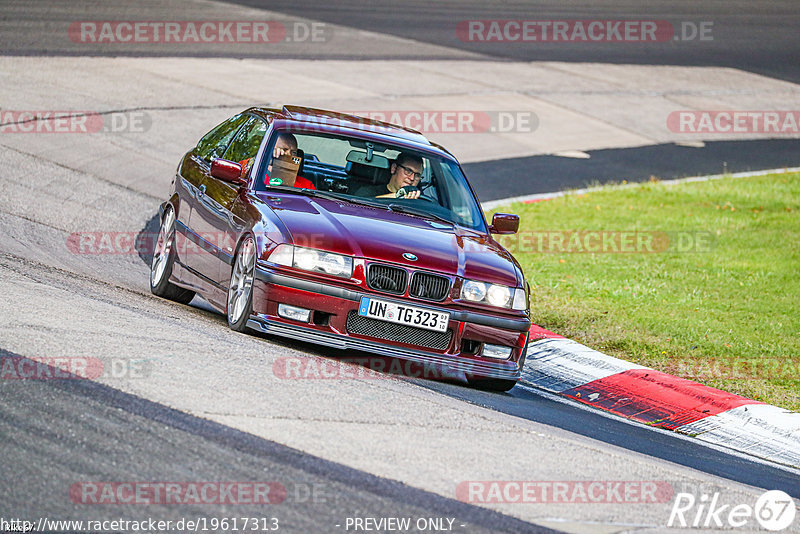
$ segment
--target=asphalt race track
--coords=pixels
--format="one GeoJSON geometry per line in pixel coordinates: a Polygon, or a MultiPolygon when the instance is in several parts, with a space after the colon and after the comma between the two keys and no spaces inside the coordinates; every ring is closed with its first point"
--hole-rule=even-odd
{"type": "MultiPolygon", "coordinates": [[[[587,9],[581,2],[541,2],[532,8],[524,3],[486,2],[437,2],[434,8],[428,2],[404,2],[404,8],[391,1],[369,2],[347,1],[333,4],[311,0],[284,2],[264,2],[257,0],[232,0],[232,4],[264,9],[293,21],[315,20],[338,26],[328,31],[343,35],[324,51],[324,59],[378,60],[382,59],[424,61],[465,57],[485,62],[542,61],[733,68],[795,83],[800,82],[800,41],[795,37],[800,18],[793,2],[781,1],[759,2],[756,15],[751,4],[718,2],[610,2],[587,9]],[[680,24],[712,23],[713,39],[676,40],[665,47],[662,43],[556,43],[466,42],[458,38],[455,29],[460,21],[519,19],[556,20],[590,18],[605,20],[666,20],[680,33],[680,24]],[[375,40],[362,44],[363,37],[340,28],[392,36],[431,46],[397,46],[396,42],[375,40]]],[[[589,152],[593,158],[590,162],[549,155],[509,158],[483,157],[479,164],[468,164],[466,170],[483,201],[619,181],[640,182],[654,177],[666,179],[711,174],[796,166],[800,143],[796,136],[792,139],[727,140],[709,142],[698,148],[666,143],[589,152]],[[497,171],[499,161],[503,161],[501,178],[497,171]]],[[[86,49],[64,39],[60,34],[47,29],[85,19],[83,2],[63,2],[55,9],[31,9],[23,3],[5,2],[7,23],[4,29],[3,54],[11,56],[163,56],[320,59],[320,49],[299,43],[281,48],[211,47],[176,47],[162,42],[146,46],[102,44],[86,49]]],[[[92,5],[97,20],[118,19],[113,3],[103,6],[92,5]]],[[[171,21],[180,16],[178,11],[150,6],[149,11],[171,21]]],[[[198,10],[198,18],[208,10],[198,10]]]]}
{"type": "MultiPolygon", "coordinates": [[[[687,0],[669,2],[617,0],[588,8],[585,3],[572,0],[558,2],[546,1],[537,3],[490,1],[445,1],[433,3],[417,0],[399,3],[388,0],[369,1],[347,0],[334,4],[317,0],[283,0],[277,1],[235,0],[230,3],[329,23],[484,55],[494,60],[552,61],[665,65],[718,66],[739,68],[795,82],[800,81],[800,44],[796,38],[796,29],[800,23],[800,15],[792,2],[773,0],[759,2],[757,7],[747,2],[706,2],[701,4],[687,0]],[[520,47],[518,43],[465,42],[457,37],[454,28],[461,20],[520,19],[554,20],[571,18],[609,20],[666,20],[672,22],[710,22],[720,31],[713,40],[676,41],[673,46],[663,47],[653,43],[639,43],[621,48],[611,43],[530,43],[520,47]]],[[[14,11],[25,3],[6,0],[6,16],[4,54],[45,55],[76,54],[81,52],[67,46],[58,35],[29,31],[41,27],[42,19],[66,21],[105,19],[84,16],[89,5],[95,10],[94,14],[120,15],[110,6],[92,6],[89,2],[72,1],[57,9],[51,7],[25,8],[20,16],[12,19],[14,11]]],[[[349,59],[412,57],[431,60],[437,57],[425,52],[387,50],[381,47],[368,49],[353,47],[337,55],[349,59]]],[[[153,50],[137,50],[131,54],[176,55],[175,47],[160,47],[153,50]]],[[[177,50],[178,55],[200,55],[197,50],[177,50]]],[[[93,53],[118,55],[120,50],[105,49],[93,53]]],[[[262,57],[271,55],[269,51],[259,50],[248,55],[262,57]]],[[[202,20],[203,8],[199,6],[192,15],[198,20],[202,20]]],[[[238,57],[247,56],[238,50],[227,54],[238,57]]],[[[154,13],[156,8],[152,5],[143,7],[154,13]]],[[[285,57],[282,52],[274,55],[285,57]]]]}
{"type": "MultiPolygon", "coordinates": [[[[410,3],[405,7],[379,3],[274,2],[183,0],[173,2],[2,2],[0,110],[82,110],[99,112],[107,120],[145,118],[146,127],[106,125],[94,134],[23,133],[14,122],[0,119],[0,286],[0,362],[84,357],[104,366],[95,379],[0,380],[0,521],[77,520],[218,520],[237,517],[264,520],[260,529],[304,533],[400,531],[364,519],[411,518],[414,532],[539,532],[602,533],[666,531],[678,492],[752,506],[765,490],[779,489],[800,500],[800,472],[576,406],[523,383],[506,394],[480,392],[456,382],[429,381],[399,374],[352,378],[357,368],[340,360],[356,356],[280,338],[236,333],[198,297],[186,307],[151,296],[148,284],[150,254],[129,244],[156,231],[158,205],[165,199],[178,159],[214,124],[253,103],[297,102],[342,109],[404,109],[415,104],[437,110],[478,105],[476,99],[512,98],[500,87],[479,84],[463,75],[482,65],[513,83],[516,68],[544,69],[556,76],[581,76],[586,83],[636,84],[636,93],[647,96],[650,67],[710,83],[686,97],[667,92],[681,106],[713,106],[716,97],[753,109],[800,105],[797,11],[792,2],[736,3],[616,3],[590,7],[576,3],[410,3]],[[692,48],[686,43],[621,48],[608,43],[537,47],[465,43],[455,38],[454,25],[468,19],[616,18],[714,21],[718,39],[692,48]],[[221,46],[119,45],[84,46],[67,37],[70,23],[83,20],[243,20],[258,19],[326,22],[340,38],[329,43],[282,43],[265,50],[221,46]],[[458,489],[470,481],[534,481],[540,483],[657,484],[670,490],[655,501],[643,499],[522,503],[470,500],[458,489]],[[103,484],[268,484],[276,502],[253,503],[251,494],[233,502],[94,502],[86,490],[103,484]],[[275,370],[286,358],[338,370],[334,379],[285,378],[275,370]],[[109,251],[74,246],[89,233],[119,238],[109,251]],[[746,87],[717,89],[715,83],[753,83],[746,87]]],[[[621,128],[627,117],[604,117],[602,133],[549,120],[565,112],[596,121],[584,110],[518,100],[510,106],[537,108],[545,137],[444,135],[438,139],[460,157],[482,201],[623,180],[634,181],[800,165],[798,136],[734,136],[680,144],[668,133],[621,128]]],[[[553,87],[520,69],[520,92],[571,99],[570,88],[553,87]]],[[[50,526],[49,531],[98,531],[85,526],[50,526]]],[[[602,90],[624,109],[621,92],[602,90]]],[[[664,127],[660,114],[647,123],[664,127]]],[[[759,529],[754,520],[738,532],[759,529]]],[[[798,521],[786,532],[800,532],[798,521]]]]}
{"type": "MultiPolygon", "coordinates": [[[[43,489],[37,479],[48,478],[49,486],[73,484],[69,473],[101,470],[111,479],[154,476],[166,480],[181,480],[188,473],[202,481],[228,481],[249,480],[256,474],[268,473],[272,480],[291,480],[285,487],[285,500],[274,505],[274,516],[279,517],[281,526],[292,531],[323,532],[344,521],[343,510],[353,510],[368,516],[449,517],[471,532],[552,532],[489,510],[449,499],[308,455],[265,439],[241,432],[93,382],[65,380],[10,384],[3,392],[4,396],[14,399],[14,407],[2,405],[3,432],[6,437],[3,476],[14,498],[12,509],[7,502],[3,515],[37,516],[42,510],[42,501],[33,497],[43,489]],[[55,466],[52,460],[59,457],[64,459],[55,466]]],[[[168,520],[196,516],[203,511],[192,505],[161,506],[142,515],[168,520]]],[[[48,511],[53,519],[70,515],[71,505],[55,503],[48,511]]],[[[235,514],[250,517],[264,514],[263,506],[236,507],[235,514]]],[[[135,506],[120,510],[133,519],[137,517],[135,506]]],[[[18,356],[4,352],[3,357],[18,356]]]]}
{"type": "Polygon", "coordinates": [[[653,145],[645,147],[588,151],[590,158],[570,158],[548,155],[468,163],[464,165],[467,175],[482,179],[473,180],[476,192],[483,201],[583,188],[596,185],[623,182],[644,182],[654,178],[661,180],[792,167],[796,165],[800,143],[796,139],[781,140],[719,141],[709,142],[702,148],[688,147],[672,144],[653,145]],[[502,169],[502,175],[498,178],[498,169],[502,169]]]}
{"type": "Polygon", "coordinates": [[[266,6],[277,11],[415,40],[484,54],[496,59],[534,61],[554,61],[706,66],[711,65],[739,68],[796,82],[800,81],[800,48],[795,31],[800,23],[800,14],[791,2],[771,1],[759,2],[757,10],[749,3],[705,2],[701,4],[687,0],[666,3],[654,1],[613,1],[587,7],[583,2],[571,0],[559,2],[548,1],[535,3],[490,1],[451,1],[431,3],[418,0],[401,4],[385,0],[375,2],[343,1],[334,5],[314,0],[263,2],[256,0],[235,0],[239,5],[266,6]],[[452,30],[459,22],[467,20],[552,20],[573,19],[626,20],[639,19],[696,22],[712,22],[721,32],[715,39],[696,42],[675,42],[673,46],[666,48],[644,43],[622,48],[609,43],[594,43],[589,47],[582,43],[528,43],[524,46],[511,42],[464,42],[452,30]]]}

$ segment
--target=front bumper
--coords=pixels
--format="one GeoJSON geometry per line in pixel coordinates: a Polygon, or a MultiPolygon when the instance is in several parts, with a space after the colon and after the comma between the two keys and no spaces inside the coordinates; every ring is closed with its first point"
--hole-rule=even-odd
{"type": "Polygon", "coordinates": [[[449,328],[454,332],[452,340],[446,351],[431,350],[401,342],[367,338],[370,336],[347,333],[346,320],[348,313],[357,310],[361,297],[368,296],[386,299],[385,295],[343,287],[287,275],[259,265],[256,270],[253,313],[247,325],[255,330],[301,341],[316,343],[342,350],[355,350],[401,359],[435,367],[445,374],[452,372],[453,376],[494,378],[515,380],[520,377],[519,361],[530,326],[530,320],[503,317],[447,308],[430,303],[413,301],[414,305],[449,312],[450,316],[449,328]],[[500,343],[515,347],[510,360],[493,360],[462,352],[462,339],[468,338],[489,343],[500,343]],[[330,323],[322,325],[292,321],[278,316],[276,309],[280,302],[325,313],[331,316],[330,323]]]}
{"type": "Polygon", "coordinates": [[[496,364],[478,362],[467,360],[460,361],[445,355],[417,350],[410,350],[374,341],[355,338],[345,335],[323,332],[298,325],[277,322],[261,315],[254,315],[248,322],[249,327],[259,331],[296,340],[319,344],[342,350],[358,350],[379,355],[403,359],[435,367],[435,376],[476,376],[514,380],[520,379],[520,371],[515,365],[509,368],[496,364]]]}

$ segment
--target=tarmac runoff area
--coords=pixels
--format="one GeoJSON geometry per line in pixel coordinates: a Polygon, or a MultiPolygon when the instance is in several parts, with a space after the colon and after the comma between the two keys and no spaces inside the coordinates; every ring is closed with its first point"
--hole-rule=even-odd
{"type": "MultiPolygon", "coordinates": [[[[0,71],[6,73],[0,95],[5,105],[0,115],[0,133],[6,146],[35,152],[57,163],[105,175],[115,174],[114,180],[149,194],[165,194],[160,178],[171,173],[178,158],[200,135],[236,111],[255,105],[281,105],[287,103],[353,112],[394,121],[421,129],[430,139],[445,146],[464,164],[548,155],[568,161],[587,157],[592,151],[669,144],[700,150],[706,142],[784,140],[800,140],[798,129],[738,131],[682,131],[671,122],[675,113],[703,114],[708,110],[749,110],[762,116],[770,110],[800,110],[800,86],[731,68],[530,62],[496,62],[461,60],[402,61],[275,60],[207,58],[7,57],[0,58],[0,71]],[[144,147],[151,151],[146,173],[136,167],[144,147]],[[40,120],[55,113],[73,113],[69,120],[40,120]],[[90,159],[72,149],[77,144],[90,148],[90,159]],[[414,71],[414,77],[390,77],[396,71],[414,71]]],[[[483,169],[476,188],[490,190],[492,180],[503,181],[501,164],[492,172],[483,169]]],[[[515,183],[519,194],[532,193],[522,181],[515,183]]]]}

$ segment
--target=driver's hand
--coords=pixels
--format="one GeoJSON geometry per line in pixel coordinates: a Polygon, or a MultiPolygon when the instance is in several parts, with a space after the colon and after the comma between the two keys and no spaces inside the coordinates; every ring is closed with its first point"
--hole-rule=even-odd
{"type": "Polygon", "coordinates": [[[397,198],[410,199],[416,199],[420,197],[421,191],[415,186],[406,186],[400,188],[396,191],[394,196],[397,198]]]}

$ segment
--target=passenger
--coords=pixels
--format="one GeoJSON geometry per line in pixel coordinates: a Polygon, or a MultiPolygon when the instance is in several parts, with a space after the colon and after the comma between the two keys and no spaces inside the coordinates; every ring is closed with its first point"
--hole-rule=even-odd
{"type": "Polygon", "coordinates": [[[421,192],[417,187],[421,178],[424,167],[422,158],[412,154],[401,152],[390,166],[391,177],[387,184],[365,185],[355,190],[353,194],[358,196],[384,198],[397,198],[397,192],[403,187],[406,199],[418,199],[421,192]]]}
{"type": "MultiPolygon", "coordinates": [[[[273,152],[273,159],[291,157],[289,158],[298,158],[298,143],[296,137],[290,133],[279,133],[273,152]]],[[[293,176],[289,173],[281,173],[280,184],[270,184],[271,180],[270,175],[273,169],[271,163],[268,167],[265,182],[266,185],[274,185],[293,186],[299,188],[316,189],[313,183],[309,180],[296,174],[293,176]]]]}

